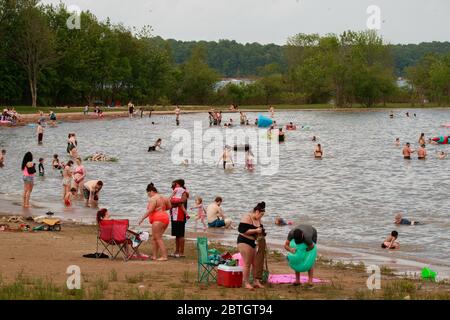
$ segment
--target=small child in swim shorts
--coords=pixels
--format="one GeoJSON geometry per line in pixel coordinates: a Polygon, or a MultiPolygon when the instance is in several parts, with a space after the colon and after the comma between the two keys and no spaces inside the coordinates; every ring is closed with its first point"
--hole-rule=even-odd
{"type": "Polygon", "coordinates": [[[394,223],[400,225],[416,225],[420,223],[417,221],[412,221],[408,219],[403,218],[401,213],[399,213],[395,215],[395,219],[394,223]]]}
{"type": "Polygon", "coordinates": [[[39,164],[38,166],[39,176],[42,177],[45,175],[45,170],[43,165],[44,161],[44,159],[43,158],[39,158],[39,164]]]}
{"type": "Polygon", "coordinates": [[[202,198],[197,196],[195,199],[195,206],[191,208],[191,210],[196,209],[198,209],[198,212],[195,219],[196,226],[199,219],[201,223],[202,223],[204,228],[203,230],[206,231],[207,227],[205,222],[206,214],[205,209],[202,202],[202,198]]]}
{"type": "Polygon", "coordinates": [[[399,242],[395,241],[398,239],[398,232],[396,231],[392,231],[390,235],[385,240],[381,245],[382,248],[385,249],[398,249],[400,246],[399,242]]]}
{"type": "Polygon", "coordinates": [[[72,203],[72,202],[77,196],[77,189],[75,188],[71,188],[69,193],[66,194],[64,198],[64,203],[66,207],[71,207],[72,203]]]}

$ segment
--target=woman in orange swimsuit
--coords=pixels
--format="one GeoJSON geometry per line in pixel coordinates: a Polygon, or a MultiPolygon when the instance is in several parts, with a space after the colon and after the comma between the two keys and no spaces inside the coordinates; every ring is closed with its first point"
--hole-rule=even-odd
{"type": "Polygon", "coordinates": [[[167,228],[169,224],[169,217],[166,211],[171,208],[171,204],[169,199],[164,197],[159,194],[157,190],[151,182],[147,187],[147,191],[149,198],[149,202],[147,207],[146,212],[139,222],[140,226],[148,216],[149,221],[152,226],[152,243],[153,251],[152,260],[163,261],[167,261],[168,259],[167,251],[164,244],[162,237],[167,228]],[[157,259],[158,251],[159,249],[161,252],[161,257],[157,259]]]}

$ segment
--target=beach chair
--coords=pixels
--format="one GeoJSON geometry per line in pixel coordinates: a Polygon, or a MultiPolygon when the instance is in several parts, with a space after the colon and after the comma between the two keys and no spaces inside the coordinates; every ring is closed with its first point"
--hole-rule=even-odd
{"type": "Polygon", "coordinates": [[[99,223],[99,226],[97,240],[97,253],[99,253],[99,246],[102,245],[103,249],[101,253],[108,252],[110,259],[115,259],[120,254],[122,254],[124,261],[128,261],[133,254],[137,254],[137,250],[139,246],[133,247],[131,242],[130,231],[128,230],[129,224],[129,220],[104,220],[99,223]],[[132,252],[127,252],[127,249],[131,249],[132,252]]]}
{"type": "Polygon", "coordinates": [[[197,240],[198,265],[198,283],[204,282],[209,283],[210,281],[215,282],[217,279],[217,275],[216,264],[209,261],[208,256],[208,239],[205,237],[198,237],[197,240]]]}

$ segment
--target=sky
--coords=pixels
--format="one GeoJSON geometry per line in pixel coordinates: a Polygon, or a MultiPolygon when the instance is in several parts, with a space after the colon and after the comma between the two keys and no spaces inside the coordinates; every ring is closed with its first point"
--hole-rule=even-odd
{"type": "Polygon", "coordinates": [[[373,11],[367,13],[368,6],[374,5],[379,8],[379,32],[388,43],[415,43],[435,41],[450,41],[450,0],[444,0],[240,0],[41,0],[46,4],[57,4],[61,2],[69,6],[76,6],[84,11],[89,10],[102,20],[109,17],[113,23],[121,23],[129,27],[152,26],[153,35],[167,39],[216,41],[222,39],[236,40],[241,43],[251,42],[285,44],[288,38],[299,33],[339,34],[346,30],[368,30],[367,21],[377,21],[373,11]]]}

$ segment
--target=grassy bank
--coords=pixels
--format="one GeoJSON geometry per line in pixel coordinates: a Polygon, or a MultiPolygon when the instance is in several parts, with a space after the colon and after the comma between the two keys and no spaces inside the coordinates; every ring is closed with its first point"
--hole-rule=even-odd
{"type": "MultiPolygon", "coordinates": [[[[83,112],[83,107],[39,107],[35,108],[30,106],[16,106],[15,109],[22,114],[35,114],[40,110],[47,114],[51,110],[57,113],[66,113],[83,112]]],[[[314,104],[292,105],[282,104],[280,105],[275,105],[275,110],[293,110],[318,109],[316,110],[333,109],[339,110],[342,109],[348,109],[350,108],[338,108],[330,104],[314,104]]],[[[378,105],[370,109],[395,109],[400,108],[404,109],[411,108],[435,108],[440,106],[433,104],[429,104],[422,106],[417,104],[413,106],[409,103],[389,103],[384,106],[382,105],[378,105]]],[[[185,105],[187,106],[181,106],[182,110],[197,111],[209,111],[212,107],[208,105],[200,106],[185,105]]],[[[155,111],[173,111],[176,106],[142,106],[148,112],[151,108],[155,111]]],[[[265,105],[242,105],[239,109],[246,110],[266,110],[269,108],[265,105]]],[[[103,112],[108,112],[127,111],[127,107],[118,107],[110,108],[102,107],[103,112]]],[[[215,109],[225,111],[229,111],[229,106],[214,106],[215,109]]],[[[353,105],[350,109],[356,109],[366,110],[369,109],[361,105],[353,105]]],[[[140,105],[135,108],[139,109],[140,105]]],[[[92,108],[90,110],[92,113],[92,108]]]]}

